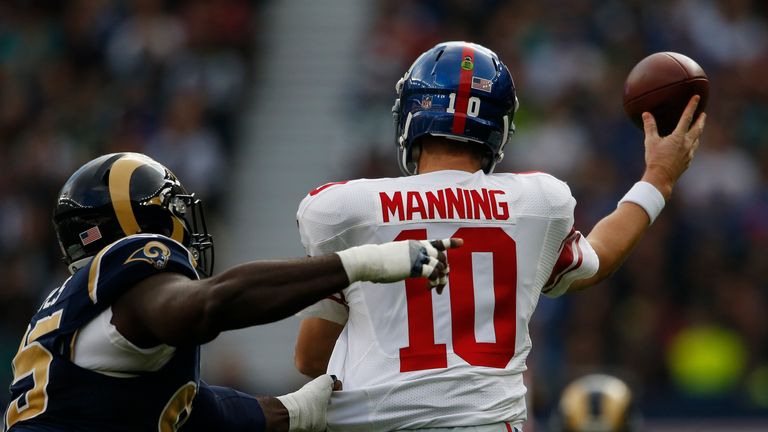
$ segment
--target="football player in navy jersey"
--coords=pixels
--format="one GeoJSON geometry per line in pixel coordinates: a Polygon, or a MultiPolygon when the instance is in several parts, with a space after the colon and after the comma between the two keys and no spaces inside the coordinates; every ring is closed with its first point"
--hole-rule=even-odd
{"type": "Polygon", "coordinates": [[[431,285],[441,287],[446,281],[445,249],[462,244],[460,240],[394,242],[378,246],[365,246],[315,258],[245,263],[208,278],[212,268],[213,242],[205,227],[200,201],[187,192],[167,168],[146,156],[134,153],[115,153],[92,160],[76,171],[62,188],[54,213],[54,224],[64,258],[72,274],[61,286],[50,293],[30,322],[13,362],[12,400],[4,414],[7,432],[41,431],[302,431],[325,430],[325,409],[335,380],[325,374],[292,394],[276,397],[253,397],[228,388],[210,386],[199,380],[199,345],[215,338],[221,331],[277,321],[357,281],[389,282],[410,277],[428,276],[431,285]]]}

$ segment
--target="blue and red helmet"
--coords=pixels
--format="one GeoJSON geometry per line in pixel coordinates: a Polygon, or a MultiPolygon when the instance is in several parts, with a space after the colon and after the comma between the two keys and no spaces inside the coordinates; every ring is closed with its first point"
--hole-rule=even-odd
{"type": "Polygon", "coordinates": [[[396,141],[399,165],[405,175],[415,175],[417,171],[414,143],[418,138],[426,134],[443,137],[473,145],[485,145],[489,156],[484,159],[482,168],[487,173],[492,172],[495,166],[503,157],[503,150],[510,133],[514,132],[513,118],[518,105],[514,82],[508,69],[491,50],[477,44],[466,42],[444,42],[423,53],[396,84],[397,98],[392,109],[396,127],[396,141]]]}

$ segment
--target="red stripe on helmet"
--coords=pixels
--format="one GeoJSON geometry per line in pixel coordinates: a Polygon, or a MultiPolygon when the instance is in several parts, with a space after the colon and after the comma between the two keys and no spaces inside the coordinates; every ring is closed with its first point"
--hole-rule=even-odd
{"type": "Polygon", "coordinates": [[[455,107],[454,117],[452,125],[452,133],[459,135],[464,135],[467,115],[468,101],[470,96],[472,79],[474,71],[474,50],[469,46],[465,45],[463,48],[461,58],[459,63],[460,69],[459,85],[455,103],[455,107]],[[465,57],[470,57],[473,66],[469,70],[462,67],[465,57]]]}

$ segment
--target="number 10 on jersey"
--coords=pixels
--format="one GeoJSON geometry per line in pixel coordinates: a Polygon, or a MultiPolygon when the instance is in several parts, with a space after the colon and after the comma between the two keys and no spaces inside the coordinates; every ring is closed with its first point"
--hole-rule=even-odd
{"type": "MultiPolygon", "coordinates": [[[[464,246],[448,251],[450,269],[449,282],[451,321],[451,336],[454,353],[471,365],[504,369],[515,353],[517,272],[516,253],[516,242],[499,227],[465,227],[457,230],[451,237],[464,238],[464,246]],[[478,342],[475,333],[475,292],[480,289],[491,289],[491,287],[474,287],[472,253],[486,252],[492,255],[492,289],[494,297],[493,326],[496,338],[495,342],[478,342]]],[[[432,300],[432,292],[424,279],[407,279],[405,283],[408,324],[408,346],[400,349],[400,371],[405,372],[448,367],[446,345],[435,343],[434,318],[432,300]]],[[[427,229],[403,230],[395,240],[427,240],[427,229]]]]}

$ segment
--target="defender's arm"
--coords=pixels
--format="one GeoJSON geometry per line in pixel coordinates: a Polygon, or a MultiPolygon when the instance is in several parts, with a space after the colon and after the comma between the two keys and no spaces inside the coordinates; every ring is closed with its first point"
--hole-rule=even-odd
{"type": "Polygon", "coordinates": [[[193,280],[179,274],[163,273],[145,279],[123,294],[113,306],[113,322],[124,336],[139,346],[154,346],[160,343],[176,346],[201,344],[211,340],[222,331],[266,323],[285,318],[356,281],[389,282],[420,276],[428,277],[433,285],[444,286],[446,278],[446,265],[444,249],[461,245],[460,239],[427,242],[400,242],[363,246],[319,257],[297,259],[253,262],[240,265],[211,278],[200,280],[193,280]]]}
{"type": "Polygon", "coordinates": [[[325,375],[308,383],[299,390],[291,394],[277,397],[266,396],[254,397],[230,388],[214,386],[201,382],[193,403],[190,417],[180,430],[187,432],[207,432],[211,431],[226,432],[234,432],[246,430],[256,432],[324,431],[326,427],[325,414],[332,387],[340,388],[340,382],[336,381],[330,376],[325,375]]]}

